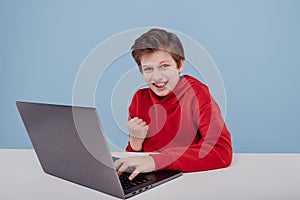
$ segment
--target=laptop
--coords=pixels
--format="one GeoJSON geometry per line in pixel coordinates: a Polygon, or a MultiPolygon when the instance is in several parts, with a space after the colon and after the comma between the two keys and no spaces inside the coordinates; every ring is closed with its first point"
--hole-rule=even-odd
{"type": "Polygon", "coordinates": [[[72,106],[17,101],[16,104],[19,112],[43,171],[46,173],[80,185],[124,199],[138,194],[182,175],[181,171],[159,171],[140,174],[130,182],[128,178],[131,172],[125,172],[119,177],[113,163],[116,158],[112,157],[99,117],[95,108],[72,106]]]}

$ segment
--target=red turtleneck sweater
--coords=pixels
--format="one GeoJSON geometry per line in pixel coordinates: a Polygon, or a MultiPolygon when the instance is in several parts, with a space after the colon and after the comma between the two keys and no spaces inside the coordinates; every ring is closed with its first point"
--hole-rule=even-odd
{"type": "MultiPolygon", "coordinates": [[[[173,92],[164,97],[159,97],[149,88],[138,90],[134,96],[131,104],[129,108],[129,118],[137,117],[143,119],[149,126],[148,134],[143,144],[143,152],[159,152],[159,154],[149,154],[153,157],[156,166],[156,170],[166,169],[173,170],[180,170],[184,172],[199,171],[207,170],[226,167],[230,165],[232,158],[232,149],[230,135],[222,118],[219,107],[210,94],[207,86],[191,76],[185,75],[181,79],[175,88],[173,92]]],[[[126,151],[133,151],[129,142],[126,151]]]]}

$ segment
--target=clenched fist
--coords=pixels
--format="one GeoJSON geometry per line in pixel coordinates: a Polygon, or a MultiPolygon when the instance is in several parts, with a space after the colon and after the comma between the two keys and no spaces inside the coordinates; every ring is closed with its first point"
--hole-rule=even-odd
{"type": "Polygon", "coordinates": [[[142,145],[147,135],[147,130],[148,132],[149,126],[143,120],[136,117],[128,121],[127,126],[129,132],[130,138],[130,144],[131,148],[135,151],[141,151],[142,149],[142,145]]]}

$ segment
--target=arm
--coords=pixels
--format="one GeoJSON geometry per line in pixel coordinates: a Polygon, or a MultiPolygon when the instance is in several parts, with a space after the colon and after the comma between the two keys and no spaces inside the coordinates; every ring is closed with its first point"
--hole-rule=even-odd
{"type": "MultiPolygon", "coordinates": [[[[129,181],[136,177],[139,173],[144,172],[150,172],[155,170],[155,164],[153,158],[150,156],[134,156],[132,157],[122,158],[115,161],[115,167],[118,171],[119,176],[120,175],[127,170],[128,167],[132,167],[136,169],[133,171],[129,177],[129,181]]],[[[146,137],[149,126],[142,120],[136,117],[128,121],[127,127],[129,131],[130,141],[126,149],[128,151],[142,151],[143,143],[146,137]]]]}
{"type": "Polygon", "coordinates": [[[193,98],[192,106],[193,114],[193,120],[198,127],[198,132],[201,136],[201,138],[198,142],[185,147],[169,148],[165,150],[160,154],[151,155],[155,162],[156,166],[156,170],[164,169],[179,170],[187,172],[190,171],[200,171],[213,169],[226,167],[230,165],[232,158],[232,150],[230,134],[222,118],[220,110],[217,104],[209,94],[208,90],[204,90],[195,98],[193,98]]]}
{"type": "Polygon", "coordinates": [[[189,145],[191,146],[184,148],[185,147],[175,148],[170,148],[164,151],[160,154],[151,154],[151,157],[154,159],[156,168],[154,170],[162,170],[166,169],[171,170],[180,170],[184,172],[201,171],[226,167],[230,165],[232,157],[232,150],[230,145],[230,141],[226,138],[220,138],[218,142],[214,146],[208,143],[204,143],[202,139],[198,144],[189,145]]]}
{"type": "MultiPolygon", "coordinates": [[[[127,126],[129,134],[130,140],[127,145],[126,150],[131,152],[136,151],[143,151],[143,143],[147,135],[147,130],[148,132],[149,126],[143,120],[137,117],[136,112],[136,107],[138,91],[133,98],[132,102],[129,108],[129,120],[127,126]]],[[[150,156],[131,156],[133,157],[122,158],[115,161],[115,167],[118,171],[119,176],[120,175],[127,170],[127,168],[131,167],[135,168],[135,169],[129,177],[129,181],[136,177],[139,173],[144,172],[150,172],[155,170],[155,164],[153,158],[150,156]]]]}
{"type": "Polygon", "coordinates": [[[149,127],[143,119],[137,117],[137,112],[136,112],[138,101],[138,96],[140,95],[140,91],[137,91],[133,97],[131,104],[128,110],[129,114],[127,126],[129,136],[129,140],[128,144],[126,148],[126,151],[132,152],[136,152],[143,151],[143,143],[147,135],[147,130],[148,132],[149,127]]]}

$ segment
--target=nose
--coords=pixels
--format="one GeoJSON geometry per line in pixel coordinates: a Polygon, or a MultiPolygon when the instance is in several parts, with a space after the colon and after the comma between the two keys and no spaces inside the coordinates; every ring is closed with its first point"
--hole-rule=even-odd
{"type": "Polygon", "coordinates": [[[154,69],[152,79],[155,81],[159,81],[162,77],[161,71],[158,69],[154,69]]]}

